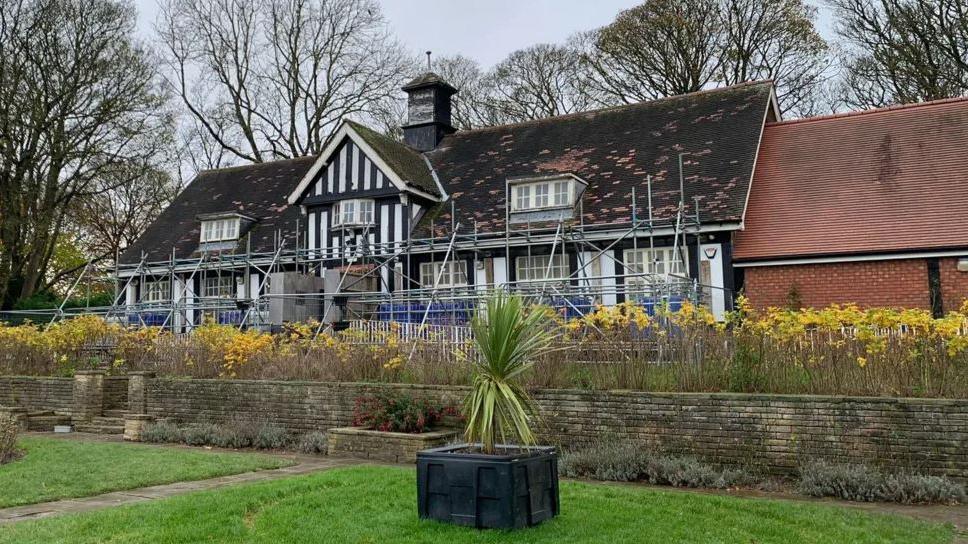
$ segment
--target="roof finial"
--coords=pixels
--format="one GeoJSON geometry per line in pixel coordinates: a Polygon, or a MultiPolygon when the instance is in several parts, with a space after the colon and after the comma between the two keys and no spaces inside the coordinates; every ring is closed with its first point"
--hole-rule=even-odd
{"type": "Polygon", "coordinates": [[[432,52],[428,50],[425,53],[427,57],[427,66],[429,72],[431,69],[431,54],[432,52]]]}

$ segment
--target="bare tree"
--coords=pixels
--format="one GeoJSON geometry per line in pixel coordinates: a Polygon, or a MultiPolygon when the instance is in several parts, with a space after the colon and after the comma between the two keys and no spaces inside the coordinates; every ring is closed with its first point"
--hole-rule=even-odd
{"type": "Polygon", "coordinates": [[[648,0],[641,5],[621,13],[613,23],[592,33],[591,39],[586,39],[585,60],[594,69],[599,89],[607,102],[626,103],[697,91],[715,84],[729,84],[758,79],[771,79],[775,82],[782,111],[815,110],[822,95],[813,94],[832,74],[829,47],[815,29],[816,10],[800,0],[648,0]]]}
{"type": "MultiPolygon", "coordinates": [[[[451,122],[454,127],[460,130],[465,130],[498,124],[502,122],[493,106],[493,79],[480,66],[475,60],[459,55],[434,57],[430,69],[459,91],[452,98],[452,111],[451,122]]],[[[402,132],[401,127],[407,123],[407,101],[403,93],[398,93],[393,97],[379,101],[370,115],[384,133],[402,141],[402,132]]],[[[427,70],[424,60],[415,59],[407,73],[415,75],[427,70]]]]}
{"type": "Polygon", "coordinates": [[[181,187],[167,172],[157,169],[145,170],[137,166],[130,171],[120,170],[112,175],[98,180],[95,186],[98,190],[77,201],[72,220],[77,229],[81,244],[86,248],[88,254],[112,259],[125,248],[136,240],[171,202],[181,187]],[[129,177],[134,174],[138,176],[137,183],[129,177]]]}
{"type": "Polygon", "coordinates": [[[489,86],[493,83],[477,62],[467,57],[456,55],[457,56],[435,58],[433,62],[433,70],[446,81],[459,90],[452,100],[452,124],[459,129],[469,129],[497,124],[497,120],[493,111],[489,105],[492,101],[490,95],[492,90],[489,86]]]}
{"type": "Polygon", "coordinates": [[[724,41],[718,81],[728,85],[758,79],[770,79],[775,82],[781,113],[793,112],[800,115],[814,113],[825,100],[824,86],[833,76],[833,64],[828,45],[815,29],[816,9],[800,0],[723,0],[723,21],[724,41]]]}
{"type": "Polygon", "coordinates": [[[567,45],[538,44],[512,53],[495,67],[487,77],[485,87],[489,92],[484,100],[495,117],[504,122],[523,121],[583,111],[592,108],[595,102],[592,97],[591,79],[586,72],[587,65],[581,61],[580,52],[567,45]]]}
{"type": "Polygon", "coordinates": [[[58,241],[69,222],[74,202],[101,189],[118,169],[148,169],[169,122],[160,112],[165,98],[157,92],[155,73],[145,53],[132,39],[136,14],[130,4],[109,0],[0,0],[0,306],[8,308],[18,299],[31,296],[42,286],[58,241]]]}
{"type": "Polygon", "coordinates": [[[854,107],[875,107],[898,103],[910,103],[968,94],[968,0],[829,0],[839,20],[836,31],[846,43],[844,84],[841,95],[847,104],[854,107]]]}
{"type": "Polygon", "coordinates": [[[720,67],[723,36],[720,26],[719,5],[716,0],[648,0],[643,4],[620,13],[615,21],[595,33],[593,51],[585,57],[594,71],[601,91],[610,103],[630,103],[696,91],[705,87],[714,80],[720,67]]]}
{"type": "Polygon", "coordinates": [[[344,117],[370,114],[375,104],[398,92],[411,60],[392,38],[375,0],[166,0],[157,27],[160,44],[167,67],[166,77],[197,125],[213,141],[239,160],[256,162],[318,153],[336,124],[344,117]]]}

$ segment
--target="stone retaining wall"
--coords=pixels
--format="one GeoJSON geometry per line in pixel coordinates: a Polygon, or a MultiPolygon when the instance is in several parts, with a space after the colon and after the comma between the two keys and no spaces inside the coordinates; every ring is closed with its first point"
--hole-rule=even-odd
{"type": "MultiPolygon", "coordinates": [[[[573,447],[609,440],[638,443],[645,447],[701,456],[713,462],[754,465],[778,473],[793,470],[801,457],[827,457],[835,460],[884,465],[946,475],[968,482],[968,400],[865,398],[781,395],[652,393],[621,391],[543,390],[533,395],[543,417],[542,440],[555,445],[573,447]]],[[[363,395],[390,387],[420,398],[432,398],[459,404],[467,390],[461,387],[269,381],[159,379],[143,375],[131,380],[128,393],[151,416],[188,423],[242,421],[275,423],[296,434],[351,425],[354,400],[363,395]]],[[[92,395],[72,397],[73,380],[65,378],[0,377],[0,405],[70,411],[72,400],[81,405],[92,395]]],[[[105,403],[112,404],[122,381],[104,378],[105,403]]],[[[86,377],[78,376],[78,388],[86,377]]]]}
{"type": "Polygon", "coordinates": [[[0,376],[0,406],[27,408],[32,411],[41,410],[50,410],[68,412],[72,409],[73,396],[73,378],[0,376]]]}
{"type": "MultiPolygon", "coordinates": [[[[749,464],[779,473],[792,471],[801,457],[828,457],[836,460],[897,466],[968,480],[968,400],[955,400],[728,394],[670,394],[617,391],[545,390],[534,394],[544,421],[542,432],[544,442],[571,447],[609,440],[628,441],[667,451],[701,456],[713,461],[732,464],[749,464]]],[[[298,433],[350,425],[355,398],[383,387],[404,390],[416,397],[430,397],[458,403],[467,390],[459,387],[253,381],[154,379],[147,383],[148,412],[155,417],[167,417],[186,422],[228,421],[234,419],[272,422],[298,433]]]]}
{"type": "Polygon", "coordinates": [[[129,378],[126,376],[110,376],[105,378],[104,383],[104,410],[127,410],[128,404],[128,382],[129,378]]]}

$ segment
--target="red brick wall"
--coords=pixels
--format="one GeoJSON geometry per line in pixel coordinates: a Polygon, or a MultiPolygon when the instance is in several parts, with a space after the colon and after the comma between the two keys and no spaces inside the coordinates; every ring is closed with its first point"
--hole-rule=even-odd
{"type": "Polygon", "coordinates": [[[957,258],[940,259],[940,272],[942,295],[945,311],[957,310],[964,299],[968,298],[968,272],[961,272],[957,270],[957,258]]]}
{"type": "MultiPolygon", "coordinates": [[[[864,307],[908,307],[930,309],[927,275],[927,265],[925,259],[907,259],[901,260],[799,265],[751,267],[745,269],[744,292],[756,308],[789,306],[791,289],[795,286],[802,306],[819,308],[834,303],[846,303],[853,302],[864,307]]],[[[942,261],[942,285],[946,284],[945,270],[955,265],[942,261]]],[[[962,291],[968,280],[962,279],[962,291]]]]}

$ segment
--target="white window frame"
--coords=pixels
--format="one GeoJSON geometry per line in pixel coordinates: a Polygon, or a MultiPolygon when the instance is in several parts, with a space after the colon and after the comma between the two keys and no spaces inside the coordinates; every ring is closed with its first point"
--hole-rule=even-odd
{"type": "Polygon", "coordinates": [[[575,202],[576,184],[575,180],[567,178],[563,179],[554,179],[535,182],[515,183],[510,186],[511,196],[511,211],[520,212],[547,209],[565,208],[573,206],[575,202]],[[562,188],[566,189],[560,192],[562,188]]]}
{"type": "Polygon", "coordinates": [[[517,257],[515,261],[515,268],[517,281],[525,282],[542,281],[556,281],[570,278],[570,268],[568,254],[556,253],[553,257],[553,263],[549,271],[549,263],[552,259],[552,255],[543,255],[521,256],[517,257]],[[548,275],[547,279],[545,276],[546,272],[548,275]]]}
{"type": "Polygon", "coordinates": [[[207,220],[203,220],[201,224],[200,241],[203,243],[210,242],[214,242],[238,239],[240,222],[239,217],[226,218],[207,220]]]}
{"type": "Polygon", "coordinates": [[[467,263],[463,260],[458,261],[440,262],[429,262],[421,263],[420,268],[420,283],[423,288],[433,288],[438,275],[441,279],[437,285],[438,288],[450,288],[467,286],[467,263]],[[443,268],[443,274],[440,273],[443,268]]]}
{"type": "Polygon", "coordinates": [[[171,286],[169,280],[145,281],[142,296],[142,302],[149,303],[163,302],[171,300],[171,286]]]}
{"type": "Polygon", "coordinates": [[[334,203],[332,213],[334,227],[343,226],[351,226],[370,225],[374,224],[375,212],[376,207],[374,199],[348,199],[334,203]]]}
{"type": "Polygon", "coordinates": [[[228,299],[236,297],[236,281],[235,276],[229,275],[223,276],[205,277],[202,287],[202,297],[210,299],[228,299]]]}
{"type": "Polygon", "coordinates": [[[637,285],[647,285],[653,283],[653,278],[657,278],[665,282],[675,279],[671,276],[685,277],[688,273],[688,267],[677,254],[677,249],[672,247],[659,247],[657,248],[645,248],[625,250],[624,255],[625,274],[630,277],[625,278],[627,283],[637,285]],[[635,276],[635,274],[649,274],[653,276],[635,276]]]}

